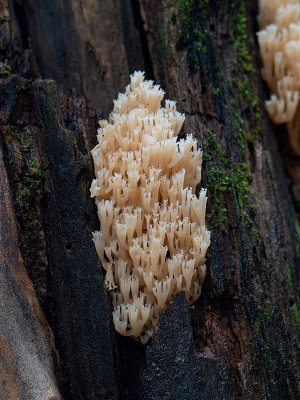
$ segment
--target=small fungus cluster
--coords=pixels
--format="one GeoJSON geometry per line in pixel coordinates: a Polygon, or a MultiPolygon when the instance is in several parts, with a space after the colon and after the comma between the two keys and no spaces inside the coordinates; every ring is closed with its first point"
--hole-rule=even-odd
{"type": "Polygon", "coordinates": [[[295,153],[300,155],[300,109],[299,102],[300,80],[300,5],[299,0],[259,0],[259,18],[260,32],[258,32],[258,39],[263,65],[263,77],[268,84],[271,92],[271,96],[270,100],[266,101],[266,108],[270,117],[275,124],[287,123],[287,129],[289,134],[291,146],[295,153]]]}
{"type": "Polygon", "coordinates": [[[98,132],[98,143],[92,151],[96,176],[91,187],[91,193],[96,199],[101,230],[93,233],[97,253],[106,272],[105,283],[111,294],[114,308],[113,321],[116,329],[120,334],[140,339],[143,344],[147,342],[159,320],[159,313],[166,309],[168,303],[178,292],[184,291],[188,304],[195,302],[201,294],[201,288],[206,274],[205,257],[210,241],[210,235],[205,226],[206,192],[203,188],[197,197],[195,193],[201,178],[202,153],[197,149],[197,143],[191,135],[178,141],[177,136],[185,119],[184,115],[177,112],[175,102],[166,100],[165,107],[160,107],[164,92],[151,81],[145,81],[142,72],[134,72],[124,94],[119,94],[118,99],[114,101],[114,109],[108,121],[100,121],[100,128],[98,132]]]}

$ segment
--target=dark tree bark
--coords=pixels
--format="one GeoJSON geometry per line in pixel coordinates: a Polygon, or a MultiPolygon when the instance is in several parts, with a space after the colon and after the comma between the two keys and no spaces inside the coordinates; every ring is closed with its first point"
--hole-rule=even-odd
{"type": "MultiPolygon", "coordinates": [[[[0,357],[1,399],[113,399],[142,400],[299,399],[299,367],[300,329],[299,302],[300,228],[282,164],[274,129],[263,107],[267,90],[261,78],[258,51],[255,38],[257,6],[255,0],[139,0],[38,1],[28,0],[1,0],[0,5],[0,57],[1,61],[0,102],[1,147],[4,163],[1,167],[1,197],[0,235],[6,239],[0,246],[1,263],[11,274],[1,273],[0,301],[12,317],[8,326],[6,313],[0,311],[0,357]],[[204,153],[202,186],[208,188],[208,207],[207,222],[212,234],[212,240],[207,259],[209,270],[200,299],[189,311],[183,295],[178,295],[161,318],[159,328],[147,347],[117,334],[112,325],[110,300],[103,286],[103,275],[91,239],[91,232],[99,227],[95,207],[89,196],[89,187],[94,175],[90,152],[96,141],[97,119],[108,116],[112,108],[112,101],[128,82],[130,73],[138,69],[145,70],[147,78],[153,79],[163,87],[167,98],[176,99],[178,110],[187,114],[183,134],[194,132],[204,153]],[[15,366],[23,365],[24,354],[28,354],[28,367],[33,371],[32,376],[17,374],[15,366]],[[23,337],[28,325],[33,327],[28,337],[23,337]],[[42,367],[36,372],[36,353],[42,367]],[[24,265],[35,292],[25,272],[24,265]]],[[[284,154],[288,164],[300,169],[299,160],[284,154]]],[[[298,184],[294,182],[294,196],[298,184]]]]}

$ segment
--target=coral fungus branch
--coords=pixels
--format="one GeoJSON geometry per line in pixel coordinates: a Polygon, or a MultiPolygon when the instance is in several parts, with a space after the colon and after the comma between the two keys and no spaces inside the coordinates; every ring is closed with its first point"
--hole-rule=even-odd
{"type": "Polygon", "coordinates": [[[98,135],[98,144],[92,151],[96,176],[91,187],[91,193],[96,199],[101,230],[94,233],[94,240],[98,255],[106,272],[105,284],[111,292],[114,307],[113,320],[116,329],[120,334],[140,339],[143,344],[147,342],[158,322],[160,312],[166,309],[168,303],[177,292],[184,291],[188,304],[192,303],[198,299],[206,273],[205,255],[210,242],[210,235],[205,226],[206,192],[203,188],[198,197],[195,193],[201,178],[202,153],[197,149],[197,141],[190,134],[186,139],[176,140],[185,118],[176,109],[175,101],[166,100],[165,107],[160,107],[164,92],[151,81],[145,81],[142,72],[134,72],[124,94],[119,94],[108,122],[101,120],[98,135]]]}
{"type": "Polygon", "coordinates": [[[258,34],[258,38],[263,65],[263,77],[268,84],[271,91],[271,96],[270,100],[266,101],[266,108],[270,117],[275,124],[288,123],[287,128],[290,139],[290,144],[295,153],[300,155],[300,109],[299,102],[300,80],[300,4],[298,0],[259,0],[259,7],[260,11],[259,18],[259,22],[261,30],[258,34]]]}

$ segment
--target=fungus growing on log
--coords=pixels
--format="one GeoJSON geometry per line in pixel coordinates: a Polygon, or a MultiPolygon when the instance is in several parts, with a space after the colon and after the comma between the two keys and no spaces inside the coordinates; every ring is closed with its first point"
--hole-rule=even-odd
{"type": "Polygon", "coordinates": [[[177,140],[177,136],[186,118],[176,110],[175,101],[165,100],[165,107],[160,107],[164,92],[151,81],[144,81],[143,72],[134,72],[124,94],[119,94],[118,99],[114,101],[114,109],[109,118],[109,122],[101,120],[97,138],[99,142],[92,151],[94,162],[96,179],[92,181],[91,194],[96,200],[101,229],[93,234],[97,253],[106,272],[105,283],[111,294],[114,309],[113,320],[116,329],[120,334],[140,339],[143,344],[148,341],[159,319],[159,313],[167,308],[168,304],[178,292],[184,291],[188,304],[195,302],[201,294],[201,288],[206,274],[205,257],[210,241],[210,234],[205,228],[206,190],[202,189],[197,197],[196,188],[201,179],[202,154],[197,148],[197,141],[189,134],[186,139],[177,140]]]}
{"type": "Polygon", "coordinates": [[[258,39],[263,66],[262,74],[269,87],[271,92],[271,96],[270,100],[266,101],[266,108],[270,117],[275,124],[287,123],[287,128],[291,146],[295,153],[300,155],[300,109],[299,102],[300,80],[300,5],[298,0],[259,0],[259,15],[258,19],[261,30],[258,34],[258,39]]]}

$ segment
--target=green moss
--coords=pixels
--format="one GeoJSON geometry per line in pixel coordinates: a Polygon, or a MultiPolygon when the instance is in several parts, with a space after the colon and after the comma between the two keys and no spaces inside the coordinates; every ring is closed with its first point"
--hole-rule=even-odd
{"type": "Polygon", "coordinates": [[[4,130],[4,134],[10,135],[10,134],[17,138],[19,138],[18,129],[14,126],[10,124],[8,124],[3,128],[4,130]]]}
{"type": "Polygon", "coordinates": [[[18,161],[22,160],[22,157],[15,152],[14,152],[10,158],[9,160],[9,164],[16,166],[14,165],[16,165],[18,161]]]}
{"type": "Polygon", "coordinates": [[[34,179],[35,180],[41,180],[43,175],[42,169],[41,168],[39,164],[32,158],[31,158],[29,162],[30,162],[31,166],[28,170],[24,175],[23,180],[23,186],[26,188],[28,188],[34,179]]]}
{"type": "Polygon", "coordinates": [[[211,91],[214,96],[216,96],[220,95],[220,88],[217,88],[213,87],[212,83],[210,86],[211,91]]]}
{"type": "Polygon", "coordinates": [[[181,356],[177,357],[176,356],[175,363],[179,364],[177,363],[182,363],[182,365],[185,361],[184,357],[179,357],[181,356]]]}
{"type": "Polygon", "coordinates": [[[43,172],[41,168],[40,164],[39,164],[32,158],[30,159],[30,163],[32,167],[31,169],[30,167],[29,173],[33,176],[37,175],[36,176],[41,179],[43,176],[43,172]]]}
{"type": "Polygon", "coordinates": [[[201,54],[205,54],[207,51],[206,44],[205,44],[207,36],[209,35],[209,29],[203,29],[202,23],[207,17],[207,6],[210,0],[180,0],[179,5],[181,18],[183,22],[184,27],[184,31],[186,38],[194,43],[195,47],[201,54]]]}
{"type": "Polygon", "coordinates": [[[0,73],[6,76],[7,77],[11,76],[11,67],[8,65],[4,63],[0,66],[0,73]]]}
{"type": "MultiPolygon", "coordinates": [[[[246,15],[244,2],[242,0],[239,5],[238,10],[234,18],[234,35],[233,48],[235,48],[237,52],[237,56],[243,71],[243,79],[232,78],[233,82],[239,89],[244,99],[254,113],[254,122],[251,127],[250,135],[246,138],[249,142],[253,142],[259,130],[259,122],[260,118],[259,105],[259,99],[255,94],[251,85],[249,75],[255,71],[252,62],[252,58],[249,53],[247,44],[248,36],[246,30],[246,15]]],[[[236,73],[236,68],[232,66],[231,71],[236,73]]]]}
{"type": "Polygon", "coordinates": [[[29,163],[30,163],[30,167],[29,167],[27,172],[23,175],[22,179],[22,183],[21,194],[16,198],[17,202],[21,203],[28,202],[30,198],[31,197],[35,194],[31,187],[34,181],[41,181],[43,176],[43,173],[41,168],[39,164],[32,158],[30,158],[29,163]]]}
{"type": "Polygon", "coordinates": [[[181,15],[182,20],[185,26],[187,31],[186,33],[188,33],[190,26],[190,22],[192,7],[194,3],[194,0],[180,0],[179,3],[179,4],[181,15]]]}
{"type": "Polygon", "coordinates": [[[207,48],[205,43],[206,41],[207,36],[209,35],[209,31],[208,29],[204,29],[203,31],[198,30],[200,29],[195,28],[194,31],[194,35],[196,43],[197,48],[200,53],[205,54],[207,53],[207,48]]]}
{"type": "Polygon", "coordinates": [[[212,134],[208,134],[204,141],[205,152],[203,154],[205,162],[208,181],[208,187],[210,191],[210,202],[211,204],[210,211],[207,215],[208,225],[211,230],[218,228],[227,218],[227,209],[223,206],[224,202],[224,192],[228,189],[229,181],[225,168],[225,159],[220,146],[216,139],[216,135],[212,134]],[[220,165],[216,165],[213,161],[213,154],[217,154],[217,158],[220,165]]]}
{"type": "Polygon", "coordinates": [[[204,141],[204,159],[206,164],[206,168],[208,181],[208,187],[210,191],[210,211],[207,215],[208,225],[211,230],[218,228],[227,218],[227,209],[223,206],[224,202],[224,192],[231,191],[237,211],[238,218],[244,221],[251,236],[259,240],[258,232],[253,228],[253,221],[247,211],[250,208],[255,208],[255,205],[250,202],[250,188],[248,176],[248,168],[246,164],[242,163],[230,163],[229,159],[222,151],[221,147],[217,141],[216,135],[209,133],[204,141]]]}
{"type": "Polygon", "coordinates": [[[24,202],[28,201],[29,197],[30,197],[30,193],[29,189],[24,186],[22,186],[21,192],[20,196],[19,196],[16,198],[17,202],[24,202]]]}
{"type": "Polygon", "coordinates": [[[32,147],[32,139],[27,137],[24,135],[23,134],[20,138],[21,142],[21,151],[24,152],[30,152],[32,147]]]}
{"type": "MultiPolygon", "coordinates": [[[[237,12],[234,13],[234,26],[233,30],[234,36],[233,46],[237,51],[238,58],[240,61],[245,72],[254,72],[255,70],[252,64],[252,59],[248,51],[247,45],[247,41],[248,37],[246,30],[246,16],[245,5],[243,1],[240,1],[239,8],[238,6],[237,12]]],[[[233,3],[232,6],[236,11],[236,4],[233,3]]]]}
{"type": "Polygon", "coordinates": [[[46,185],[43,186],[44,191],[46,194],[50,194],[51,192],[50,188],[46,185]]]}
{"type": "Polygon", "coordinates": [[[232,191],[233,191],[235,200],[237,207],[239,217],[242,217],[248,196],[249,191],[248,168],[246,164],[242,163],[236,163],[232,165],[231,174],[231,179],[230,179],[232,191]]]}
{"type": "Polygon", "coordinates": [[[14,126],[10,124],[8,124],[2,128],[4,132],[5,135],[13,135],[16,139],[21,144],[20,148],[21,152],[28,152],[31,150],[32,144],[32,140],[28,135],[28,134],[24,132],[20,133],[17,127],[14,126]]]}
{"type": "Polygon", "coordinates": [[[243,96],[246,101],[252,108],[256,108],[259,100],[257,96],[254,95],[252,88],[250,84],[249,78],[246,74],[241,82],[239,81],[235,78],[232,79],[233,83],[235,83],[241,92],[243,96]]]}
{"type": "Polygon", "coordinates": [[[257,309],[259,313],[260,316],[263,316],[266,321],[271,321],[274,316],[275,311],[275,307],[273,308],[269,311],[264,307],[262,306],[258,306],[257,309]]]}

